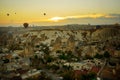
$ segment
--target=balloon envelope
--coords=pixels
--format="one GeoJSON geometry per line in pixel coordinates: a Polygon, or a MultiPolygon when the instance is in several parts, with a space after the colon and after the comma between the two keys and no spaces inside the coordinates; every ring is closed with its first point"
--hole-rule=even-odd
{"type": "Polygon", "coordinates": [[[7,13],[7,17],[8,16],[11,14],[7,13]]]}
{"type": "Polygon", "coordinates": [[[27,23],[23,23],[23,25],[26,29],[27,28],[29,24],[27,23]]]}
{"type": "Polygon", "coordinates": [[[46,14],[47,13],[44,13],[44,17],[46,14]]]}

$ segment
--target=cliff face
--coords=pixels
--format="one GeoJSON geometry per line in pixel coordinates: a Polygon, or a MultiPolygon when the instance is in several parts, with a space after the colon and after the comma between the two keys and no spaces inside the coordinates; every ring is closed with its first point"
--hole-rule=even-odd
{"type": "Polygon", "coordinates": [[[72,50],[73,51],[75,46],[75,42],[78,41],[84,40],[83,39],[82,34],[80,34],[84,31],[76,31],[74,32],[69,30],[67,31],[52,30],[44,30],[40,31],[30,31],[25,34],[30,34],[27,36],[33,36],[34,35],[35,36],[36,35],[37,36],[35,40],[34,38],[34,44],[41,43],[46,44],[52,47],[54,47],[53,51],[62,49],[67,50],[72,50]],[[31,33],[32,35],[30,35],[31,33]]]}
{"type": "MultiPolygon", "coordinates": [[[[113,45],[111,44],[119,44],[120,40],[119,35],[120,37],[120,30],[115,28],[99,28],[101,29],[92,30],[92,32],[91,34],[91,30],[40,30],[40,31],[38,30],[30,31],[22,35],[28,34],[27,35],[26,37],[29,37],[29,41],[30,39],[31,41],[35,46],[35,44],[39,44],[42,43],[47,45],[51,47],[52,47],[52,52],[56,52],[57,50],[72,51],[77,54],[81,56],[83,56],[88,55],[93,56],[97,53],[103,54],[103,50],[102,50],[105,46],[108,47],[104,50],[110,50],[108,51],[113,52],[113,47],[109,47],[113,45]],[[78,51],[76,51],[75,47],[78,47],[78,51]],[[33,37],[33,36],[35,36],[34,40],[33,37]]],[[[27,39],[26,41],[28,41],[27,39]]]]}
{"type": "Polygon", "coordinates": [[[92,39],[96,40],[103,41],[111,39],[114,40],[116,37],[117,39],[119,35],[120,37],[120,29],[114,28],[102,28],[104,29],[99,29],[95,31],[92,35],[92,39]]]}

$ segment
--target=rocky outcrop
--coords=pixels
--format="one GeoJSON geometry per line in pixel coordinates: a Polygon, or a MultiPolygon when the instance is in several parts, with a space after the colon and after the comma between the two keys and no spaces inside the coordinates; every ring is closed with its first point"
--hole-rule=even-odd
{"type": "Polygon", "coordinates": [[[120,37],[120,29],[112,28],[101,28],[103,29],[99,29],[95,31],[92,35],[92,39],[95,40],[102,41],[109,40],[114,38],[118,38],[119,35],[120,37]]]}

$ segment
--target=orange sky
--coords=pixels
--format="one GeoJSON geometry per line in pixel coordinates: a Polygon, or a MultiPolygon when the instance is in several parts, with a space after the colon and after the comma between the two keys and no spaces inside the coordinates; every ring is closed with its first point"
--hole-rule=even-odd
{"type": "Polygon", "coordinates": [[[31,24],[32,25],[51,25],[68,24],[85,24],[89,23],[94,24],[104,24],[118,23],[120,22],[120,8],[119,10],[120,4],[119,6],[120,0],[83,0],[0,0],[0,26],[5,25],[9,26],[10,25],[14,26],[17,25],[19,26],[20,25],[25,22],[27,22],[31,24]],[[42,15],[45,13],[46,13],[46,15],[42,15]],[[9,16],[6,15],[9,14],[9,16]]]}

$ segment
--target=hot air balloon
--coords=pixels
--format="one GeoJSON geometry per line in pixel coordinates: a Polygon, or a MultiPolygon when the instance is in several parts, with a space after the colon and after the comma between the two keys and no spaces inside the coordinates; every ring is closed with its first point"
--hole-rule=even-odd
{"type": "Polygon", "coordinates": [[[7,17],[8,16],[11,14],[7,13],[7,17]]]}
{"type": "Polygon", "coordinates": [[[46,14],[47,13],[44,13],[44,17],[46,14]]]}
{"type": "Polygon", "coordinates": [[[23,23],[23,25],[26,29],[29,25],[28,23],[23,23]]]}

